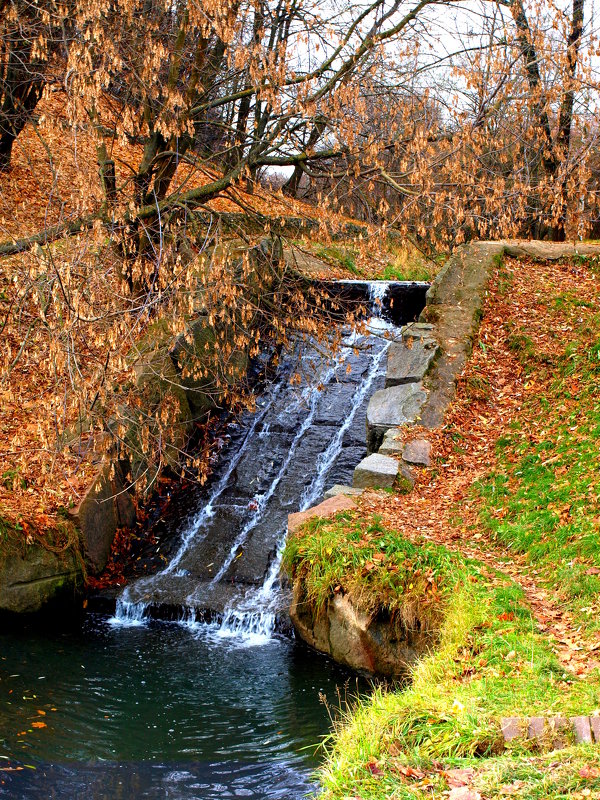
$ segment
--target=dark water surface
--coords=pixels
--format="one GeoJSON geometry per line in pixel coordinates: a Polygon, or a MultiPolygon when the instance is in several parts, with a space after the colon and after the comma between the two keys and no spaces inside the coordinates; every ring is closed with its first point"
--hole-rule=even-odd
{"type": "Polygon", "coordinates": [[[336,689],[343,686],[347,675],[326,659],[289,640],[275,639],[253,647],[236,639],[222,639],[205,628],[156,623],[136,628],[113,628],[100,618],[90,618],[83,631],[61,634],[4,634],[0,638],[0,798],[98,800],[106,798],[167,798],[174,800],[225,798],[300,798],[312,790],[311,773],[317,763],[315,746],[330,727],[329,713],[319,695],[338,707],[336,689]]]}

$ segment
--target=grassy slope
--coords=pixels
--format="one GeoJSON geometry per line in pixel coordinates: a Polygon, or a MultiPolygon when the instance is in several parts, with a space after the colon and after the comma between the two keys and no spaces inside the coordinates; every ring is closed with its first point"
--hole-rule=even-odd
{"type": "MultiPolygon", "coordinates": [[[[600,307],[596,279],[600,272],[598,262],[588,261],[550,265],[509,262],[497,272],[487,310],[494,323],[484,327],[444,435],[443,458],[427,479],[435,482],[435,495],[425,499],[431,504],[446,491],[451,499],[436,508],[443,521],[436,527],[425,519],[420,529],[438,542],[437,559],[454,567],[443,571],[440,589],[445,614],[439,650],[420,664],[409,689],[376,693],[360,703],[332,736],[321,778],[327,800],[439,797],[493,798],[507,796],[526,798],[600,797],[600,754],[597,749],[573,745],[553,752],[551,742],[538,749],[524,740],[504,751],[498,724],[501,716],[546,716],[600,713],[600,671],[596,662],[600,563],[598,445],[600,430],[600,401],[596,392],[600,373],[600,307]],[[480,464],[465,476],[477,475],[452,503],[449,471],[454,458],[480,464]],[[456,554],[443,558],[444,544],[456,554]],[[456,777],[451,768],[469,769],[456,777]],[[462,563],[455,551],[469,554],[462,563]],[[550,630],[543,622],[554,614],[550,630]]],[[[363,562],[338,557],[328,567],[329,581],[314,582],[315,591],[331,591],[333,580],[344,587],[374,578],[363,562]]],[[[321,544],[331,547],[331,525],[312,530],[304,550],[296,541],[287,559],[314,576],[321,544]]],[[[383,508],[407,502],[413,517],[419,508],[419,490],[415,499],[380,498],[383,508]]],[[[377,522],[382,537],[403,551],[402,535],[377,522]]],[[[352,533],[358,522],[337,521],[352,533]]],[[[415,543],[415,533],[406,526],[403,533],[415,543]]],[[[379,574],[375,585],[386,586],[387,579],[379,574]]],[[[394,514],[383,513],[388,525],[394,514]]]]}
{"type": "Polygon", "coordinates": [[[334,276],[343,278],[354,277],[358,279],[371,280],[377,279],[388,280],[432,281],[446,259],[446,254],[440,254],[433,259],[418,250],[409,242],[399,243],[395,241],[380,241],[374,235],[341,244],[336,242],[316,241],[305,238],[294,243],[301,250],[311,253],[330,266],[334,276]]]}

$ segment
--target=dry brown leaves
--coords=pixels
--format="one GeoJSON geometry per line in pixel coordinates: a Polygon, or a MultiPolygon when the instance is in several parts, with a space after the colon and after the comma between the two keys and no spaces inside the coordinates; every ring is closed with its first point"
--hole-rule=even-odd
{"type": "MultiPolygon", "coordinates": [[[[8,360],[0,380],[0,517],[23,526],[23,537],[28,540],[34,532],[42,534],[57,523],[56,510],[78,505],[98,469],[98,458],[84,435],[65,451],[48,432],[54,430],[57,435],[76,424],[79,413],[85,414],[85,399],[81,411],[72,411],[75,404],[65,398],[70,388],[65,388],[63,406],[57,404],[57,381],[50,378],[52,354],[42,347],[29,347],[13,369],[8,360]]],[[[0,181],[0,241],[22,238],[97,209],[102,199],[96,157],[96,143],[92,131],[85,126],[74,129],[69,125],[66,94],[57,89],[41,101],[36,110],[35,123],[27,126],[15,142],[11,170],[3,172],[0,181]]],[[[315,217],[315,209],[301,202],[257,190],[250,196],[241,185],[229,189],[228,196],[212,201],[209,205],[217,211],[238,211],[243,208],[270,215],[315,217]]],[[[16,296],[22,276],[37,274],[36,254],[25,254],[0,259],[0,294],[3,316],[14,309],[10,299],[16,296]]],[[[79,260],[102,245],[102,231],[55,244],[55,250],[76,274],[80,269],[79,260]]],[[[142,146],[116,140],[110,143],[110,156],[115,159],[118,182],[126,184],[142,156],[142,146]]],[[[101,329],[96,336],[85,343],[86,353],[80,354],[83,365],[82,383],[103,367],[106,353],[101,329]]],[[[182,162],[173,180],[172,190],[193,188],[214,179],[214,174],[182,162]]],[[[18,353],[22,343],[2,318],[0,324],[3,328],[5,352],[18,353]]],[[[100,104],[103,125],[112,126],[119,109],[106,102],[100,104]]],[[[126,378],[124,374],[113,376],[115,383],[126,378]]],[[[37,308],[31,310],[31,320],[39,315],[37,308]]],[[[97,305],[102,306],[103,297],[95,296],[97,305]]],[[[117,267],[107,263],[107,274],[117,267]]],[[[111,290],[107,280],[105,292],[111,290]]]]}

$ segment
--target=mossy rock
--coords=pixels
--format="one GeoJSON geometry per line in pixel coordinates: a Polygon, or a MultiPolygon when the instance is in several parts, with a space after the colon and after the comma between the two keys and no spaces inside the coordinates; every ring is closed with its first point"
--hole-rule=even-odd
{"type": "Polygon", "coordinates": [[[11,554],[0,562],[0,612],[16,614],[36,613],[49,603],[65,597],[78,595],[83,583],[82,572],[75,552],[71,548],[60,554],[53,553],[39,545],[35,544],[27,547],[21,555],[11,554]]]}

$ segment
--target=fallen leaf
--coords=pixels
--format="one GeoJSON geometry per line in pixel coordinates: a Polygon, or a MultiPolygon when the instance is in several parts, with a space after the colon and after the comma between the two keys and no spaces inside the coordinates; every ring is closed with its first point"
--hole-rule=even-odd
{"type": "Polygon", "coordinates": [[[589,766],[583,766],[579,771],[579,776],[585,779],[593,779],[600,778],[600,768],[589,766]]]}
{"type": "Polygon", "coordinates": [[[457,769],[446,770],[445,777],[447,782],[450,787],[456,787],[465,786],[472,782],[475,775],[475,771],[473,768],[457,769]]]}
{"type": "Polygon", "coordinates": [[[502,786],[499,792],[504,795],[513,795],[519,792],[522,787],[526,785],[524,781],[517,780],[509,784],[502,786]]]}
{"type": "Polygon", "coordinates": [[[423,771],[407,766],[400,765],[395,768],[398,772],[406,777],[418,779],[419,780],[424,778],[425,774],[423,771]]]}
{"type": "Polygon", "coordinates": [[[466,786],[460,786],[451,789],[448,796],[449,800],[481,800],[481,796],[479,792],[473,790],[466,786]]]}

